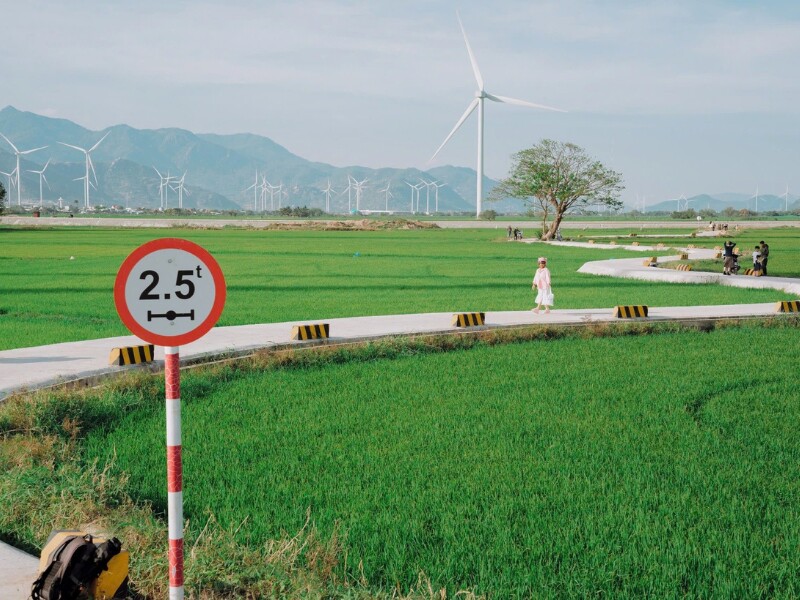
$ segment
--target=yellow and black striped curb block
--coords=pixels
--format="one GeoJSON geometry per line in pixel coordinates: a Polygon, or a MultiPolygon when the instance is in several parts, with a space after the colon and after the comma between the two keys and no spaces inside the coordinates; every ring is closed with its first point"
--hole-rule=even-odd
{"type": "Polygon", "coordinates": [[[681,271],[690,271],[692,270],[692,266],[688,264],[680,264],[676,266],[676,270],[681,271]]]}
{"type": "Polygon", "coordinates": [[[721,252],[722,250],[723,249],[719,246],[716,246],[712,249],[717,252],[721,252]]]}
{"type": "Polygon", "coordinates": [[[654,256],[646,259],[643,261],[643,265],[646,266],[657,266],[657,257],[654,256]]]}
{"type": "Polygon", "coordinates": [[[721,251],[717,251],[714,255],[713,258],[716,259],[721,259],[722,257],[722,253],[721,251]]]}
{"type": "Polygon", "coordinates": [[[485,312],[476,312],[474,313],[457,313],[452,316],[451,325],[459,327],[464,327],[481,326],[485,324],[485,312]]]}
{"type": "Polygon", "coordinates": [[[642,318],[648,316],[648,306],[644,305],[619,305],[614,308],[613,316],[616,318],[642,318]]]}
{"type": "Polygon", "coordinates": [[[608,243],[613,246],[617,245],[617,242],[614,240],[612,240],[608,243]]]}
{"type": "Polygon", "coordinates": [[[688,253],[679,253],[678,258],[680,260],[688,260],[689,256],[688,253]]]}
{"type": "Polygon", "coordinates": [[[631,246],[639,246],[641,242],[635,241],[631,243],[631,246]]]}
{"type": "Polygon", "coordinates": [[[109,364],[121,366],[149,362],[154,361],[154,345],[142,345],[138,346],[113,348],[110,353],[109,364]]]}
{"type": "Polygon", "coordinates": [[[783,301],[777,302],[776,307],[776,312],[781,312],[785,313],[792,312],[800,312],[800,301],[796,300],[791,301],[783,301]]]}
{"type": "Polygon", "coordinates": [[[745,269],[744,274],[744,275],[751,276],[755,276],[757,277],[762,275],[762,272],[759,270],[755,270],[751,268],[745,269]]]}
{"type": "Polygon", "coordinates": [[[591,239],[586,242],[589,244],[594,244],[595,242],[595,240],[591,239]]]}
{"type": "Polygon", "coordinates": [[[292,326],[291,339],[296,340],[324,339],[329,337],[329,323],[318,323],[316,324],[311,324],[295,326],[292,326]]]}
{"type": "Polygon", "coordinates": [[[687,248],[691,249],[695,249],[697,247],[693,244],[689,244],[688,246],[687,244],[687,248]]]}

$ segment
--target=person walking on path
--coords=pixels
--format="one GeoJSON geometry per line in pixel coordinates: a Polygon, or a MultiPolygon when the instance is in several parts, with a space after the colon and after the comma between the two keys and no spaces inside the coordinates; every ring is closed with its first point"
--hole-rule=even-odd
{"type": "Polygon", "coordinates": [[[767,267],[769,252],[769,246],[763,240],[759,242],[760,246],[760,259],[762,275],[767,276],[767,267]]]}
{"type": "Polygon", "coordinates": [[[538,305],[532,311],[538,315],[543,305],[547,315],[550,311],[550,307],[554,302],[553,294],[551,288],[551,277],[549,269],[547,267],[547,259],[544,257],[539,257],[538,262],[538,267],[533,279],[532,288],[537,290],[537,295],[535,301],[538,305]]]}

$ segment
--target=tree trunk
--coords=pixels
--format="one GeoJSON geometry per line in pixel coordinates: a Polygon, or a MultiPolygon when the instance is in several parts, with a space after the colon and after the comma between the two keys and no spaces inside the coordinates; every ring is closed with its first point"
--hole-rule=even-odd
{"type": "Polygon", "coordinates": [[[555,213],[554,219],[549,228],[543,235],[542,238],[543,240],[547,241],[555,239],[557,231],[563,218],[563,212],[559,210],[555,213]]]}

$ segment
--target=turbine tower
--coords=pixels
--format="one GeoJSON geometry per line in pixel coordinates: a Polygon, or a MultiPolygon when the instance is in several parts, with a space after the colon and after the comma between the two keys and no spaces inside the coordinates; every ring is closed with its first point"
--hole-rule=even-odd
{"type": "Polygon", "coordinates": [[[15,185],[15,170],[10,173],[5,172],[0,170],[0,174],[4,175],[7,177],[8,181],[8,193],[10,198],[11,189],[12,190],[15,185]]]}
{"type": "Polygon", "coordinates": [[[168,199],[168,191],[171,187],[169,184],[174,178],[168,174],[164,176],[159,172],[157,168],[153,167],[156,172],[159,176],[160,180],[159,188],[160,196],[160,210],[164,211],[167,207],[168,199]]]}
{"type": "Polygon", "coordinates": [[[787,183],[785,192],[782,196],[785,200],[785,212],[788,212],[788,207],[789,187],[787,183]]]}
{"type": "Polygon", "coordinates": [[[464,40],[478,88],[475,93],[475,98],[471,101],[466,110],[448,135],[430,159],[429,164],[434,159],[474,110],[477,106],[478,110],[477,168],[476,199],[477,208],[476,217],[480,216],[482,204],[484,165],[484,100],[488,99],[495,102],[512,104],[534,108],[560,112],[566,112],[564,110],[513,98],[486,93],[483,80],[460,18],[457,12],[457,18],[464,40]]]}
{"type": "Polygon", "coordinates": [[[30,170],[27,172],[35,173],[39,175],[39,181],[40,201],[39,205],[41,209],[43,206],[43,192],[42,181],[48,184],[48,189],[51,189],[44,173],[48,165],[49,165],[50,159],[48,159],[43,168],[38,171],[34,170],[30,170]]]}
{"type": "Polygon", "coordinates": [[[757,215],[758,211],[758,206],[759,190],[757,185],[755,193],[750,199],[755,199],[755,211],[754,211],[757,215]]]}
{"type": "Polygon", "coordinates": [[[414,192],[416,188],[416,186],[408,181],[404,181],[404,183],[410,187],[411,200],[411,204],[410,211],[413,215],[414,211],[414,192]]]}
{"type": "Polygon", "coordinates": [[[378,191],[385,194],[385,211],[388,212],[388,203],[389,197],[393,197],[393,195],[390,190],[391,184],[390,182],[387,182],[386,187],[378,191]]]}
{"type": "Polygon", "coordinates": [[[244,190],[246,192],[253,188],[254,194],[254,211],[257,211],[258,195],[258,187],[259,183],[258,172],[256,169],[254,185],[253,184],[244,190]]]}
{"type": "Polygon", "coordinates": [[[439,212],[438,205],[438,192],[439,188],[444,187],[448,184],[445,183],[433,182],[432,184],[435,188],[435,212],[437,213],[439,212]]]}
{"type": "Polygon", "coordinates": [[[353,179],[353,186],[355,187],[356,195],[356,212],[360,212],[360,202],[363,190],[368,179],[365,178],[364,180],[360,181],[353,179]]]}
{"type": "Polygon", "coordinates": [[[348,195],[348,214],[350,214],[352,210],[351,195],[351,191],[353,188],[353,184],[356,180],[349,175],[348,176],[348,184],[346,188],[342,191],[340,195],[343,195],[346,191],[348,195]]]}
{"type": "Polygon", "coordinates": [[[330,198],[332,193],[335,194],[335,190],[332,188],[330,180],[328,178],[327,187],[323,191],[325,194],[326,199],[325,208],[326,213],[330,214],[330,198]]]}
{"type": "Polygon", "coordinates": [[[174,178],[177,183],[177,187],[169,186],[172,190],[178,193],[179,200],[178,201],[178,208],[181,209],[183,208],[183,194],[186,193],[187,197],[191,195],[188,189],[186,189],[184,183],[185,182],[186,170],[183,175],[180,179],[174,178]]]}
{"type": "Polygon", "coordinates": [[[90,208],[90,200],[89,191],[90,185],[96,189],[97,179],[95,170],[90,155],[104,140],[109,134],[110,134],[110,130],[96,143],[88,150],[83,148],[62,142],[57,142],[66,146],[80,151],[85,154],[85,173],[84,177],[76,178],[76,180],[84,179],[85,201],[85,208],[90,208]],[[96,184],[91,184],[90,177],[90,171],[94,178],[96,184]]]}
{"type": "Polygon", "coordinates": [[[21,206],[21,190],[20,167],[20,156],[23,155],[30,154],[39,150],[47,148],[49,146],[46,146],[24,151],[20,151],[4,134],[0,133],[3,138],[10,145],[14,151],[16,156],[16,168],[12,171],[12,175],[15,175],[18,201],[18,206],[21,206]]]}

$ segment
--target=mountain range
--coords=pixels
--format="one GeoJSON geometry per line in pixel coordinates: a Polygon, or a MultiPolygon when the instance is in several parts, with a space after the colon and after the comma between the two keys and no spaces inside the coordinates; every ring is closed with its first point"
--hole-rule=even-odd
{"type": "MultiPolygon", "coordinates": [[[[429,170],[385,168],[375,169],[360,166],[338,167],[301,158],[267,137],[247,133],[227,135],[197,133],[177,128],[140,130],[121,123],[95,133],[69,120],[47,117],[8,106],[0,111],[0,131],[21,151],[47,145],[43,150],[21,156],[22,202],[39,202],[39,176],[28,171],[39,170],[50,160],[45,175],[48,184],[43,187],[44,202],[53,202],[60,198],[66,204],[83,206],[84,186],[85,158],[81,152],[62,143],[87,149],[108,135],[91,154],[98,185],[90,190],[90,204],[154,209],[161,205],[161,180],[155,170],[166,176],[180,177],[186,172],[183,207],[225,210],[252,210],[266,202],[267,210],[281,206],[301,206],[325,208],[328,181],[335,191],[330,196],[331,212],[345,213],[356,206],[356,189],[346,191],[349,179],[366,180],[360,200],[360,209],[406,211],[411,209],[412,190],[406,182],[418,185],[421,179],[439,182],[438,203],[440,212],[472,212],[475,205],[475,170],[445,166],[429,170]],[[262,198],[260,192],[253,189],[257,173],[276,187],[262,198]],[[389,196],[383,191],[389,185],[389,196]],[[282,193],[276,190],[282,184],[282,193]]],[[[10,145],[0,139],[0,170],[10,174],[16,166],[16,157],[10,145]]],[[[435,210],[437,188],[422,186],[418,196],[418,211],[435,210]]],[[[175,208],[178,201],[177,191],[167,189],[167,208],[175,208]]],[[[484,189],[490,190],[498,182],[485,178],[484,189]]],[[[16,190],[9,189],[9,204],[16,204],[16,190]]]]}
{"type": "MultiPolygon", "coordinates": [[[[422,179],[443,184],[438,189],[438,212],[473,213],[475,205],[475,169],[443,165],[429,170],[388,168],[374,169],[361,166],[340,167],[306,160],[267,137],[246,133],[225,135],[193,132],[179,128],[137,129],[121,123],[95,132],[68,120],[44,116],[7,106],[0,111],[0,130],[21,152],[42,146],[47,148],[20,157],[22,203],[34,204],[39,200],[39,175],[29,171],[41,169],[49,159],[41,192],[46,204],[61,200],[68,206],[83,207],[85,162],[83,153],[64,144],[88,149],[106,136],[91,154],[98,185],[90,190],[90,204],[152,209],[161,206],[162,181],[156,171],[176,178],[186,174],[183,207],[216,210],[252,210],[265,205],[268,211],[284,205],[326,209],[326,187],[331,184],[330,212],[343,214],[356,207],[356,190],[346,191],[350,177],[365,183],[358,207],[363,210],[411,211],[413,201],[416,212],[436,211],[437,191],[432,185],[413,193],[409,183],[419,186],[422,179]],[[260,184],[263,176],[275,187],[261,195],[254,183],[260,184]]],[[[688,197],[689,208],[721,211],[728,207],[755,210],[755,199],[746,194],[729,193],[688,197]]],[[[527,209],[520,200],[507,199],[483,205],[500,213],[524,213],[527,209]]],[[[0,138],[0,171],[11,173],[17,165],[12,146],[0,138]]],[[[765,194],[758,199],[758,212],[784,209],[785,198],[765,194]]],[[[671,212],[679,209],[678,198],[646,206],[646,212],[671,212]]],[[[166,187],[166,208],[175,208],[179,202],[176,190],[166,187]]],[[[8,189],[8,204],[16,204],[17,192],[6,178],[1,180],[8,189]]],[[[484,177],[484,192],[488,195],[498,182],[484,177]]],[[[797,196],[789,196],[789,208],[797,208],[800,202],[797,196]]]]}

